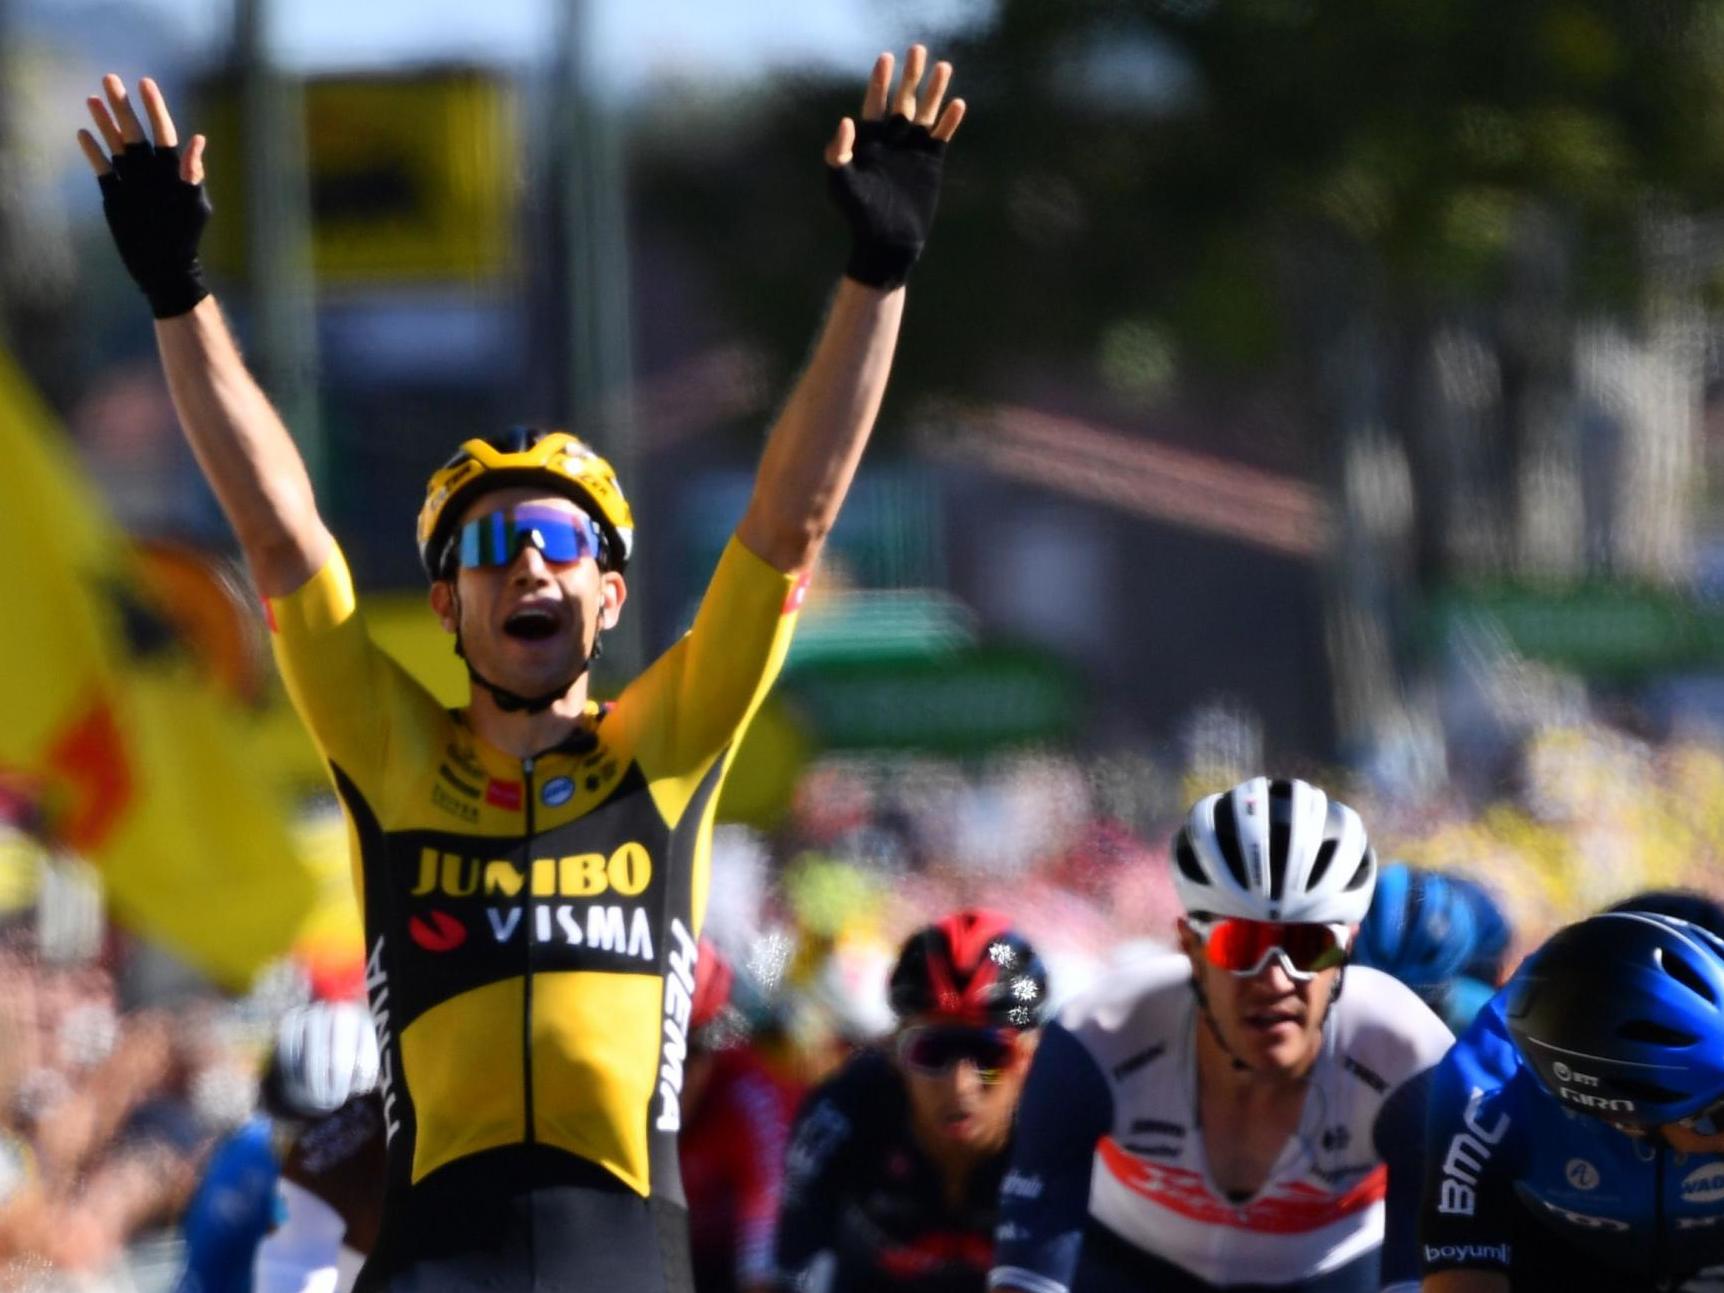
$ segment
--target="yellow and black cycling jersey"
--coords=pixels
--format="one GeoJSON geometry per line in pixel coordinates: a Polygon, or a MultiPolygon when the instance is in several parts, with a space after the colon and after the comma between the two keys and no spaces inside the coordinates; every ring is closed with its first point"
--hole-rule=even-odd
{"type": "Polygon", "coordinates": [[[367,941],[366,987],[383,1050],[382,1089],[392,1195],[414,1195],[437,1173],[477,1190],[571,1155],[642,1197],[682,1202],[674,1148],[695,948],[706,900],[709,844],[718,791],[740,735],[781,667],[792,634],[801,586],[732,539],[722,558],[692,628],[607,706],[590,705],[591,723],[563,745],[523,761],[489,747],[370,640],[340,553],[300,590],[270,603],[275,651],[293,701],[329,764],[349,826],[367,941]]]}

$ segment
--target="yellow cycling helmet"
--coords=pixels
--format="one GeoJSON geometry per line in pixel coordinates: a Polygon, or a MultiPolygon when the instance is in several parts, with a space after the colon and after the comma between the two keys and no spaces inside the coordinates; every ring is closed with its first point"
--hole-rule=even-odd
{"type": "Polygon", "coordinates": [[[534,484],[568,496],[585,509],[599,526],[606,542],[600,561],[608,569],[623,572],[632,552],[634,525],[631,511],[610,464],[576,436],[562,431],[515,426],[497,437],[468,439],[430,479],[417,524],[417,541],[422,562],[431,579],[446,578],[447,552],[457,518],[473,499],[488,490],[534,484]]]}

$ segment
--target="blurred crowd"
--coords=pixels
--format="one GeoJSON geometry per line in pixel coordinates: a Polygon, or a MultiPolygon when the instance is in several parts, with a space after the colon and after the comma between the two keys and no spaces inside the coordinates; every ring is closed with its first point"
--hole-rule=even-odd
{"type": "MultiPolygon", "coordinates": [[[[705,1039],[720,1049],[744,1042],[787,1091],[805,1087],[893,1027],[884,982],[901,939],[915,927],[963,905],[1000,908],[1043,950],[1056,1000],[1081,990],[1135,950],[1171,943],[1176,904],[1166,861],[1167,842],[1191,796],[1247,774],[1261,755],[1249,723],[1208,714],[1164,760],[1150,753],[1096,757],[1028,751],[963,765],[902,756],[825,758],[809,766],[783,821],[773,832],[724,825],[716,837],[707,932],[735,969],[729,1008],[705,1039]]],[[[160,971],[160,957],[105,920],[94,936],[68,934],[66,889],[19,873],[62,868],[13,838],[0,853],[0,1050],[0,1288],[164,1290],[177,1286],[179,1222],[210,1149],[252,1116],[275,1017],[314,993],[310,977],[288,966],[268,974],[250,996],[235,1000],[160,971]]],[[[1425,796],[1332,775],[1325,780],[1361,808],[1382,857],[1473,877],[1494,896],[1515,931],[1505,969],[1557,927],[1642,888],[1687,886],[1719,893],[1724,867],[1724,746],[1700,735],[1651,735],[1586,714],[1527,728],[1484,793],[1469,795],[1458,776],[1425,796]]]]}

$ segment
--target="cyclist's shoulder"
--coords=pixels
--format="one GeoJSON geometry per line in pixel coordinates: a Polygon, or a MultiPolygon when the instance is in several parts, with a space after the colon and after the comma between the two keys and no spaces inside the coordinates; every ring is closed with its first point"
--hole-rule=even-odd
{"type": "Polygon", "coordinates": [[[884,1054],[868,1049],[859,1053],[806,1094],[795,1121],[784,1165],[789,1179],[795,1186],[818,1178],[841,1188],[878,1156],[888,1153],[908,1132],[908,1104],[902,1080],[884,1054]]]}
{"type": "Polygon", "coordinates": [[[1089,990],[1071,1000],[1060,1012],[1056,1023],[1094,1053],[1110,1052],[1121,1046],[1137,1050],[1173,1038],[1188,1021],[1193,998],[1190,962],[1178,951],[1145,955],[1109,968],[1089,990]]]}
{"type": "Polygon", "coordinates": [[[1337,1045],[1351,1060],[1376,1068],[1384,1079],[1394,1084],[1439,1062],[1455,1041],[1448,1027],[1413,991],[1391,976],[1371,968],[1354,965],[1346,968],[1343,988],[1333,1007],[1337,1045]]]}
{"type": "Polygon", "coordinates": [[[375,1090],[354,1097],[304,1129],[298,1137],[283,1167],[283,1177],[307,1185],[327,1176],[374,1169],[383,1144],[385,1127],[381,1098],[375,1090]]]}
{"type": "Polygon", "coordinates": [[[888,1055],[880,1048],[870,1047],[857,1052],[835,1071],[806,1094],[801,1105],[804,1115],[817,1109],[829,1109],[843,1114],[856,1126],[888,1122],[902,1115],[908,1106],[902,1077],[888,1055]]]}
{"type": "Polygon", "coordinates": [[[220,1186],[230,1186],[262,1174],[272,1180],[277,1167],[271,1120],[262,1116],[254,1116],[217,1143],[206,1162],[202,1176],[204,1182],[220,1186]]]}
{"type": "Polygon", "coordinates": [[[1431,1099],[1434,1117],[1467,1115],[1477,1119],[1482,1108],[1515,1113],[1516,1127],[1521,1127],[1548,1103],[1550,1113],[1560,1112],[1560,1106],[1544,1092],[1537,1080],[1521,1060],[1508,1031],[1503,1010],[1503,994],[1499,993],[1463,1032],[1437,1066],[1431,1099]]]}

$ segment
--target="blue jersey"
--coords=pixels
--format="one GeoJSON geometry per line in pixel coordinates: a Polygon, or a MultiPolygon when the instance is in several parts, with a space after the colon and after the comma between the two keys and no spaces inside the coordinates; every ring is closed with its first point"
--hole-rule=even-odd
{"type": "Polygon", "coordinates": [[[1519,1287],[1534,1278],[1548,1282],[1559,1269],[1574,1273],[1569,1287],[1647,1289],[1724,1261],[1724,1155],[1682,1155],[1652,1139],[1627,1135],[1599,1119],[1567,1108],[1545,1090],[1532,1070],[1523,1064],[1508,1032],[1504,1011],[1512,985],[1496,995],[1437,1069],[1430,1097],[1426,1159],[1427,1174],[1419,1234],[1423,1272],[1473,1268],[1504,1273],[1519,1287]]]}
{"type": "Polygon", "coordinates": [[[279,1221],[276,1185],[279,1166],[272,1140],[272,1123],[259,1115],[248,1122],[215,1148],[185,1216],[184,1225],[188,1261],[178,1293],[252,1293],[254,1255],[260,1242],[279,1221]]]}

